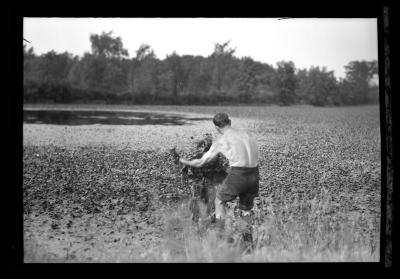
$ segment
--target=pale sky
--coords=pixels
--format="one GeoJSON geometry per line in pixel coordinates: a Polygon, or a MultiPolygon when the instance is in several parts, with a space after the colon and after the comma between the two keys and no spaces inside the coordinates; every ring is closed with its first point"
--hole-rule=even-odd
{"type": "Polygon", "coordinates": [[[249,56],[258,61],[270,64],[276,67],[276,62],[284,60],[292,60],[297,68],[309,68],[313,66],[326,66],[327,70],[333,70],[336,77],[344,77],[344,66],[349,62],[355,60],[378,60],[377,18],[339,18],[333,19],[321,18],[287,19],[279,20],[275,18],[24,18],[23,35],[31,44],[26,43],[28,47],[33,47],[36,54],[42,54],[52,50],[59,53],[66,51],[79,56],[91,51],[89,36],[93,34],[99,34],[103,31],[113,31],[114,36],[121,37],[124,47],[128,50],[130,58],[134,56],[136,51],[143,42],[150,45],[158,58],[164,59],[166,55],[175,51],[180,55],[200,55],[205,57],[211,54],[214,48],[214,43],[221,43],[231,40],[230,46],[236,48],[235,57],[249,56]]]}

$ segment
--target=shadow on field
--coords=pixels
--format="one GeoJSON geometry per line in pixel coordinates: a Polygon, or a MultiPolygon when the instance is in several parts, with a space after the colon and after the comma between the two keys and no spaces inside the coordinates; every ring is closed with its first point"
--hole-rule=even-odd
{"type": "Polygon", "coordinates": [[[52,110],[24,110],[23,119],[23,123],[40,124],[71,125],[86,125],[95,124],[118,125],[182,125],[189,124],[189,121],[196,121],[209,120],[212,118],[188,117],[181,115],[176,115],[148,112],[123,112],[101,111],[74,111],[52,110]]]}

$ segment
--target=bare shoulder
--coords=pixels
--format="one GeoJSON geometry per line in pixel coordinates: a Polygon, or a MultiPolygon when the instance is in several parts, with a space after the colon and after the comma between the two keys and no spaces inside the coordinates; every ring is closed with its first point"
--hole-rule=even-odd
{"type": "Polygon", "coordinates": [[[222,144],[226,141],[226,137],[225,139],[224,135],[221,135],[219,136],[214,140],[212,144],[214,148],[217,148],[219,146],[224,145],[222,144]]]}

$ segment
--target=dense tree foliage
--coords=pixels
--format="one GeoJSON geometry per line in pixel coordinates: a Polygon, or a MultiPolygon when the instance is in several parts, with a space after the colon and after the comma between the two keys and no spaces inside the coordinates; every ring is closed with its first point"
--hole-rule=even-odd
{"type": "Polygon", "coordinates": [[[113,37],[111,31],[109,32],[104,32],[100,35],[92,34],[90,37],[91,46],[93,54],[98,55],[96,56],[117,57],[128,56],[128,51],[125,49],[123,47],[122,41],[120,37],[113,37]]]}
{"type": "Polygon", "coordinates": [[[295,72],[295,66],[293,62],[289,61],[290,62],[282,61],[277,63],[276,84],[277,84],[279,100],[280,104],[286,105],[290,105],[296,102],[295,90],[297,86],[297,78],[295,72]]]}
{"type": "Polygon", "coordinates": [[[332,71],[328,72],[325,68],[313,67],[309,69],[297,69],[292,61],[281,61],[275,66],[256,61],[250,57],[236,57],[234,48],[230,47],[230,42],[216,43],[213,51],[208,57],[188,55],[181,56],[174,52],[161,59],[157,58],[149,44],[142,44],[132,58],[124,47],[121,38],[115,36],[110,32],[104,32],[100,35],[90,34],[91,51],[81,57],[75,56],[67,52],[57,53],[53,51],[40,55],[35,54],[33,48],[23,47],[24,67],[24,102],[91,102],[141,104],[236,104],[250,103],[263,104],[272,103],[284,105],[299,104],[310,104],[319,106],[330,105],[349,105],[377,103],[379,99],[377,83],[378,67],[377,61],[351,61],[345,68],[347,76],[343,79],[337,80],[332,71]]]}
{"type": "Polygon", "coordinates": [[[337,105],[341,104],[339,92],[339,86],[337,81],[333,73],[333,71],[327,72],[325,68],[320,69],[319,67],[311,67],[310,70],[299,70],[298,75],[299,84],[297,88],[297,95],[304,103],[308,103],[319,106],[324,105],[337,105]]]}
{"type": "Polygon", "coordinates": [[[346,74],[346,82],[348,87],[352,89],[347,92],[349,98],[350,104],[365,103],[369,102],[369,92],[371,87],[370,83],[374,76],[378,74],[378,65],[377,61],[370,61],[372,62],[364,61],[353,61],[345,66],[346,74]]]}

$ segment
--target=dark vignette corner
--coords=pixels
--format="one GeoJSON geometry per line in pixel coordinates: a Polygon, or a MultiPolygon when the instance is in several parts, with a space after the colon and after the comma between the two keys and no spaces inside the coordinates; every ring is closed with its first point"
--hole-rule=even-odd
{"type": "Polygon", "coordinates": [[[23,229],[22,212],[23,208],[22,189],[22,112],[22,77],[23,73],[22,68],[22,39],[23,23],[22,18],[15,9],[8,9],[7,15],[8,55],[7,63],[8,65],[7,98],[7,160],[6,167],[8,198],[6,198],[8,211],[6,213],[8,220],[8,261],[10,269],[18,269],[23,260],[23,229]]]}
{"type": "Polygon", "coordinates": [[[380,80],[379,84],[380,98],[380,111],[381,133],[381,168],[382,172],[381,193],[381,231],[380,262],[386,267],[391,267],[392,265],[393,211],[393,178],[394,174],[393,169],[394,165],[393,156],[394,149],[393,144],[393,112],[393,104],[394,100],[392,97],[392,53],[393,45],[392,36],[393,16],[392,12],[393,6],[386,4],[381,7],[378,20],[379,42],[378,48],[379,54],[379,74],[380,80]]]}

